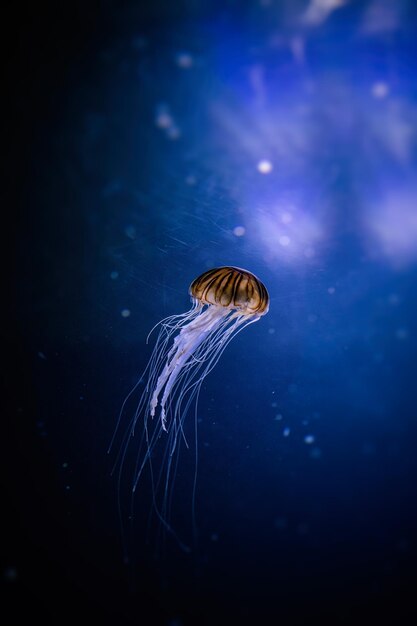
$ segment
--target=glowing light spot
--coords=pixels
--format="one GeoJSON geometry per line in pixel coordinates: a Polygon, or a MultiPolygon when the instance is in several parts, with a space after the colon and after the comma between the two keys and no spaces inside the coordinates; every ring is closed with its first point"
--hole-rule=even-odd
{"type": "Polygon", "coordinates": [[[285,427],[283,431],[283,435],[284,437],[288,437],[290,434],[290,429],[289,427],[285,427]]]}
{"type": "Polygon", "coordinates": [[[304,437],[304,442],[308,445],[310,445],[314,443],[315,441],[315,437],[313,435],[309,434],[304,437]]]}
{"type": "Polygon", "coordinates": [[[110,273],[110,277],[112,280],[116,280],[118,278],[119,274],[117,271],[113,271],[110,273]]]}
{"type": "Polygon", "coordinates": [[[293,215],[292,214],[288,212],[284,212],[281,217],[281,221],[285,224],[289,224],[293,219],[293,215]]]}
{"type": "Polygon", "coordinates": [[[336,9],[342,7],[346,0],[310,0],[309,4],[303,17],[303,21],[311,26],[317,26],[325,22],[331,13],[336,9]]]}
{"type": "Polygon", "coordinates": [[[252,231],[260,237],[265,247],[265,255],[271,260],[279,258],[289,262],[305,262],[306,255],[304,251],[308,250],[306,257],[316,255],[316,249],[313,243],[322,238],[323,233],[320,224],[313,220],[312,216],[291,202],[288,208],[288,203],[279,199],[270,207],[266,207],[259,210],[255,220],[251,216],[247,216],[252,236],[252,231]]]}
{"type": "Polygon", "coordinates": [[[158,128],[162,129],[166,129],[170,128],[173,124],[173,119],[170,113],[166,110],[161,110],[156,114],[155,119],[155,123],[158,128]]]}
{"type": "Polygon", "coordinates": [[[374,97],[378,99],[382,99],[386,97],[389,93],[389,85],[386,83],[382,81],[378,81],[373,84],[371,88],[371,93],[374,97]]]}
{"type": "Polygon", "coordinates": [[[268,332],[270,335],[275,334],[276,330],[275,332],[275,328],[270,328],[269,327],[268,332]]]}
{"type": "Polygon", "coordinates": [[[285,247],[289,245],[291,240],[290,239],[287,235],[283,235],[279,237],[279,242],[281,246],[285,247]]]}
{"type": "Polygon", "coordinates": [[[131,314],[131,311],[128,309],[123,309],[121,312],[121,316],[124,318],[128,318],[131,314]]]}
{"type": "Polygon", "coordinates": [[[257,167],[258,171],[263,174],[268,174],[272,171],[273,167],[272,163],[268,160],[264,159],[264,160],[259,161],[257,167]]]}
{"type": "Polygon", "coordinates": [[[374,242],[395,268],[399,268],[417,262],[417,213],[415,209],[417,189],[414,184],[409,187],[392,189],[388,191],[380,201],[370,206],[365,217],[365,224],[374,242]]]}
{"type": "Polygon", "coordinates": [[[245,234],[246,230],[243,226],[236,226],[233,230],[233,234],[237,237],[241,237],[245,234]]]}
{"type": "Polygon", "coordinates": [[[336,290],[335,287],[329,287],[327,290],[327,292],[331,295],[333,295],[334,294],[336,290]]]}
{"type": "Polygon", "coordinates": [[[281,414],[277,414],[274,419],[277,421],[281,421],[283,419],[283,415],[281,414]]]}
{"type": "Polygon", "coordinates": [[[188,69],[192,67],[194,63],[193,58],[191,54],[187,52],[179,52],[176,58],[176,62],[179,67],[183,69],[188,69]]]}

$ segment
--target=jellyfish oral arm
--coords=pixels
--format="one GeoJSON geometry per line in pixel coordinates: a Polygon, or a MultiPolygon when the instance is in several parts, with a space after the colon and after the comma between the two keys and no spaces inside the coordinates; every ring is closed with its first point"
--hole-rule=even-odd
{"type": "Polygon", "coordinates": [[[150,402],[150,414],[153,418],[159,403],[161,410],[160,416],[162,428],[166,431],[166,405],[176,381],[182,369],[203,342],[223,324],[225,318],[231,313],[226,309],[221,309],[210,305],[206,310],[202,310],[195,319],[182,328],[179,334],[174,340],[174,344],[169,353],[166,365],[159,377],[150,402]]]}

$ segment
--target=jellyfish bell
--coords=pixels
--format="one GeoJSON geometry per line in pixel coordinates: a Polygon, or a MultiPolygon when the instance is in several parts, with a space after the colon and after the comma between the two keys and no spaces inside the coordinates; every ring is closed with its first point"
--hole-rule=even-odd
{"type": "Polygon", "coordinates": [[[243,269],[235,267],[223,267],[206,271],[190,284],[189,292],[193,299],[208,305],[220,306],[227,309],[235,309],[243,315],[260,317],[268,312],[269,306],[269,295],[263,283],[253,274],[243,269]]]}
{"type": "MultiPolygon", "coordinates": [[[[136,407],[128,420],[128,424],[122,435],[122,440],[114,467],[118,469],[120,485],[125,474],[128,449],[136,440],[135,434],[140,420],[141,424],[141,434],[131,474],[131,494],[135,492],[144,471],[148,468],[151,481],[154,511],[165,529],[176,535],[169,522],[168,518],[178,459],[179,444],[182,439],[188,448],[183,426],[186,417],[193,406],[195,427],[197,427],[197,404],[202,382],[214,367],[231,339],[247,326],[259,320],[269,310],[269,295],[265,286],[255,275],[246,270],[231,266],[225,266],[206,271],[194,280],[189,288],[192,304],[191,310],[181,314],[169,316],[157,324],[152,331],[159,326],[159,332],[149,361],[144,373],[124,401],[109,450],[112,448],[128,406],[138,391],[141,382],[145,380],[145,386],[137,401],[136,407]],[[154,452],[158,445],[164,446],[162,461],[158,467],[154,466],[154,452]]],[[[195,479],[191,506],[194,512],[195,479]]],[[[195,446],[197,439],[195,430],[195,446]]]]}

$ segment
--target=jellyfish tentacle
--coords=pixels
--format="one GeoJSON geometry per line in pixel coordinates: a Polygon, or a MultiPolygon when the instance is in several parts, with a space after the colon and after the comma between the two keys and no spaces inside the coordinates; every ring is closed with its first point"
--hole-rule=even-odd
{"type": "Polygon", "coordinates": [[[225,309],[220,312],[213,307],[209,306],[206,310],[200,313],[200,315],[183,328],[175,339],[174,344],[169,353],[165,367],[159,377],[150,402],[150,415],[154,418],[158,402],[161,408],[160,417],[163,430],[167,431],[166,422],[166,403],[178,377],[181,373],[183,367],[209,335],[216,330],[223,320],[231,312],[225,309]],[[160,398],[162,391],[163,393],[161,400],[160,398]]]}

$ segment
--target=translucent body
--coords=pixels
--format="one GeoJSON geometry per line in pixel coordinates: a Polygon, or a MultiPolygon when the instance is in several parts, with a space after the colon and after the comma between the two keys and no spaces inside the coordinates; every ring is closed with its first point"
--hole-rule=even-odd
{"type": "MultiPolygon", "coordinates": [[[[188,448],[183,429],[184,420],[193,405],[196,429],[197,402],[202,382],[215,365],[231,339],[242,329],[258,320],[268,311],[269,297],[264,285],[252,274],[239,268],[225,267],[205,272],[192,283],[189,290],[193,303],[191,310],[183,314],[170,316],[159,323],[160,329],[149,363],[142,376],[123,403],[112,444],[130,402],[139,391],[140,385],[146,381],[135,410],[124,433],[115,466],[119,468],[119,487],[129,466],[133,494],[146,468],[151,480],[154,510],[165,528],[175,535],[168,520],[173,486],[178,459],[179,442],[182,437],[188,448]],[[126,463],[128,450],[135,440],[135,433],[139,420],[142,433],[133,463],[126,463]],[[154,467],[153,460],[156,447],[163,447],[158,467],[154,467]]],[[[194,512],[195,473],[193,490],[192,507],[194,512]]],[[[196,456],[197,460],[197,441],[195,432],[196,456]]]]}

